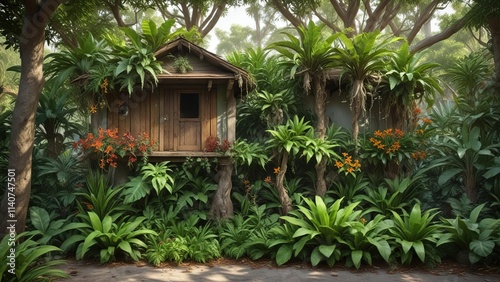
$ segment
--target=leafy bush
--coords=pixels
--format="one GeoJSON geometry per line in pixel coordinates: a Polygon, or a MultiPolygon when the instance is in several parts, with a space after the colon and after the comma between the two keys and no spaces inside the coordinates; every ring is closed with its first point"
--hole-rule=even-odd
{"type": "Polygon", "coordinates": [[[392,211],[393,216],[388,229],[391,236],[391,244],[394,249],[394,254],[400,258],[402,264],[411,264],[415,253],[423,263],[433,264],[440,261],[440,257],[435,253],[437,241],[442,234],[440,225],[432,222],[433,218],[439,213],[434,210],[427,210],[422,214],[419,204],[413,206],[410,215],[403,209],[403,217],[394,211],[392,211]]]}
{"type": "Polygon", "coordinates": [[[326,261],[329,266],[332,266],[341,259],[342,251],[342,243],[347,236],[349,236],[351,227],[360,217],[361,211],[353,211],[360,202],[352,203],[344,208],[340,208],[342,199],[337,200],[327,208],[321,197],[315,196],[315,202],[305,197],[304,201],[308,206],[298,206],[298,210],[290,212],[290,216],[283,216],[282,219],[293,225],[299,227],[293,235],[295,242],[292,248],[296,257],[306,245],[310,245],[312,252],[310,252],[310,258],[313,266],[317,265],[320,261],[326,261]]]}
{"type": "Polygon", "coordinates": [[[31,233],[26,232],[16,236],[15,257],[15,270],[13,274],[10,270],[12,269],[10,265],[11,261],[10,256],[11,245],[10,236],[4,236],[0,244],[0,281],[25,282],[38,281],[43,278],[56,277],[66,278],[69,276],[62,270],[53,268],[58,265],[64,264],[64,260],[46,260],[46,256],[51,254],[53,252],[59,252],[62,250],[54,246],[41,244],[33,240],[31,233]]]}
{"type": "Polygon", "coordinates": [[[167,189],[171,194],[173,191],[174,178],[171,176],[172,170],[168,165],[169,161],[165,161],[152,165],[154,164],[149,163],[142,167],[140,175],[135,177],[131,177],[129,182],[124,185],[124,189],[122,193],[124,197],[124,203],[130,203],[135,202],[149,195],[152,188],[155,190],[157,195],[160,196],[162,190],[167,189]]]}
{"type": "Polygon", "coordinates": [[[480,221],[478,219],[481,211],[484,207],[483,203],[472,210],[470,214],[469,218],[463,218],[459,216],[453,219],[441,219],[444,224],[445,234],[443,234],[437,243],[438,245],[450,243],[460,250],[468,253],[468,259],[471,264],[476,263],[492,254],[496,246],[500,247],[500,240],[499,236],[500,232],[500,219],[485,218],[480,221]]]}
{"type": "Polygon", "coordinates": [[[29,233],[33,235],[32,239],[33,237],[38,239],[34,240],[43,245],[50,243],[54,243],[58,236],[66,230],[62,227],[66,224],[67,219],[54,220],[54,213],[49,214],[45,209],[38,207],[34,206],[29,209],[31,226],[32,225],[35,229],[29,233]]]}
{"type": "Polygon", "coordinates": [[[122,187],[111,187],[109,180],[106,175],[96,172],[89,171],[89,174],[86,179],[86,189],[83,193],[75,193],[84,199],[83,203],[85,208],[78,202],[78,206],[80,213],[85,213],[86,210],[92,210],[102,220],[106,215],[113,214],[115,217],[120,215],[124,210],[130,210],[130,207],[124,205],[119,195],[121,191],[122,187]]]}
{"type": "Polygon", "coordinates": [[[270,242],[269,230],[277,224],[279,216],[278,214],[269,215],[266,211],[267,207],[265,204],[260,206],[250,206],[250,213],[246,216],[239,214],[221,224],[219,234],[219,240],[221,243],[221,248],[224,254],[229,257],[238,259],[246,255],[255,260],[271,253],[269,246],[270,242]]]}
{"type": "Polygon", "coordinates": [[[387,225],[383,220],[385,217],[381,215],[378,215],[367,223],[366,219],[361,218],[359,222],[354,222],[350,224],[351,228],[350,232],[350,236],[346,236],[343,240],[339,241],[348,247],[348,251],[345,251],[346,265],[350,267],[354,266],[359,269],[363,260],[370,265],[372,265],[372,254],[380,255],[388,263],[391,253],[391,248],[388,242],[389,237],[386,233],[387,225]],[[376,248],[378,253],[374,253],[376,248]]]}
{"type": "Polygon", "coordinates": [[[146,252],[146,256],[149,262],[158,265],[162,262],[167,261],[173,261],[180,263],[186,260],[192,260],[198,262],[204,263],[209,260],[217,258],[221,256],[221,249],[215,233],[212,227],[208,224],[201,226],[195,226],[200,218],[194,215],[186,220],[175,223],[164,230],[160,232],[161,236],[149,237],[148,248],[146,252]]]}
{"type": "Polygon", "coordinates": [[[76,243],[79,243],[76,253],[76,259],[82,260],[89,251],[93,253],[98,252],[101,263],[103,263],[116,260],[117,256],[121,253],[126,254],[135,261],[141,258],[140,248],[147,248],[146,244],[142,241],[141,237],[147,234],[158,235],[154,231],[140,227],[140,224],[144,221],[145,217],[124,217],[119,220],[113,219],[112,215],[107,215],[101,220],[95,212],[88,212],[85,214],[79,214],[78,217],[82,219],[82,222],[75,222],[68,225],[67,229],[77,229],[79,233],[72,236],[65,241],[61,247],[64,250],[76,243]]]}

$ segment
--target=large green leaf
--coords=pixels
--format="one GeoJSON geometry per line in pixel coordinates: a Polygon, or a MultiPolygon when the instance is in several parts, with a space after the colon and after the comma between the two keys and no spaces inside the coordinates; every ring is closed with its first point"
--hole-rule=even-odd
{"type": "Polygon", "coordinates": [[[336,248],[336,245],[320,245],[319,247],[319,251],[326,257],[328,258],[329,257],[332,255],[336,248]]]}
{"type": "Polygon", "coordinates": [[[151,187],[147,179],[143,179],[143,177],[139,176],[130,179],[130,181],[125,184],[124,189],[122,192],[122,196],[124,196],[124,203],[126,204],[135,202],[143,198],[149,194],[152,188],[151,187]]]}
{"type": "Polygon", "coordinates": [[[492,253],[495,246],[495,242],[492,240],[473,240],[470,244],[469,246],[472,251],[476,254],[482,257],[486,257],[492,253]]]}
{"type": "Polygon", "coordinates": [[[45,209],[38,207],[35,206],[30,208],[30,218],[31,222],[35,228],[39,230],[44,234],[46,233],[49,228],[50,221],[50,217],[48,213],[45,209]]]}
{"type": "Polygon", "coordinates": [[[290,245],[286,244],[282,245],[282,247],[281,245],[276,254],[276,261],[277,265],[281,265],[287,262],[291,259],[292,255],[292,248],[290,245]]]}

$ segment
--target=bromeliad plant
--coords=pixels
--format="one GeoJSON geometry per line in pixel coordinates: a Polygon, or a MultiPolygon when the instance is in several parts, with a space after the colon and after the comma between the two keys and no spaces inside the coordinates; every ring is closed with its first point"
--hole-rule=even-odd
{"type": "Polygon", "coordinates": [[[120,254],[125,254],[135,261],[139,260],[141,256],[140,250],[147,247],[142,237],[148,234],[157,236],[155,231],[144,228],[140,226],[146,217],[131,217],[125,216],[115,220],[114,215],[107,215],[102,219],[93,211],[77,215],[83,222],[74,222],[68,225],[65,229],[75,229],[79,232],[71,236],[62,244],[61,249],[66,250],[74,244],[79,242],[76,252],[76,259],[80,260],[84,258],[89,252],[100,257],[101,263],[115,261],[120,254]]]}
{"type": "Polygon", "coordinates": [[[282,219],[298,228],[293,235],[294,243],[291,249],[287,249],[288,252],[293,252],[295,256],[301,253],[304,248],[312,248],[312,251],[306,251],[310,256],[312,265],[315,266],[322,261],[326,261],[329,266],[332,266],[342,258],[342,252],[344,248],[343,243],[350,233],[353,224],[359,220],[362,211],[354,211],[359,202],[353,203],[343,208],[340,208],[342,198],[336,201],[328,207],[320,196],[316,196],[314,203],[311,199],[303,198],[307,206],[298,206],[298,210],[290,212],[290,216],[283,216],[282,219]]]}
{"type": "MultiPolygon", "coordinates": [[[[410,265],[415,255],[423,262],[431,265],[440,262],[440,256],[435,252],[438,240],[442,234],[440,225],[433,222],[434,217],[438,214],[434,209],[426,211],[422,213],[419,204],[415,204],[409,215],[404,209],[402,218],[397,212],[392,211],[393,216],[388,229],[390,234],[391,244],[394,249],[394,254],[399,257],[402,264],[410,265]]],[[[442,243],[446,241],[444,239],[442,243]]]]}
{"type": "Polygon", "coordinates": [[[136,162],[140,153],[143,163],[147,163],[148,156],[151,152],[156,142],[150,139],[148,134],[144,132],[135,137],[128,132],[120,135],[117,128],[111,129],[105,129],[99,128],[97,136],[90,132],[84,139],[81,139],[73,144],[73,148],[82,148],[87,154],[96,153],[100,169],[105,169],[108,165],[111,167],[116,168],[118,158],[128,156],[128,165],[131,166],[136,162]]]}

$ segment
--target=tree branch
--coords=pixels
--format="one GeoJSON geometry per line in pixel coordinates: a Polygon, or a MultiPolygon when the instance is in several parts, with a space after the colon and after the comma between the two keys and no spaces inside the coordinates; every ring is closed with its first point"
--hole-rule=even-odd
{"type": "Polygon", "coordinates": [[[316,9],[313,9],[313,12],[316,16],[319,19],[332,30],[335,32],[338,32],[342,30],[332,22],[327,19],[320,14],[318,13],[316,9]]]}
{"type": "Polygon", "coordinates": [[[272,2],[276,8],[290,23],[296,27],[298,27],[302,25],[305,25],[302,20],[290,12],[290,10],[285,7],[281,1],[277,0],[272,0],[272,2]]]}
{"type": "Polygon", "coordinates": [[[203,28],[200,32],[201,33],[201,37],[204,37],[213,29],[225,10],[226,4],[221,4],[223,5],[218,5],[218,6],[215,13],[208,22],[203,28]]]}
{"type": "Polygon", "coordinates": [[[468,20],[466,17],[464,17],[454,23],[446,29],[440,33],[430,37],[424,39],[413,46],[411,48],[411,53],[416,53],[435,44],[448,38],[457,32],[464,27],[468,20]]]}
{"type": "Polygon", "coordinates": [[[440,4],[441,0],[435,0],[426,6],[422,14],[418,17],[414,23],[413,29],[411,31],[408,35],[407,38],[408,42],[411,43],[422,28],[423,25],[431,18],[435,11],[438,5],[440,4]]]}

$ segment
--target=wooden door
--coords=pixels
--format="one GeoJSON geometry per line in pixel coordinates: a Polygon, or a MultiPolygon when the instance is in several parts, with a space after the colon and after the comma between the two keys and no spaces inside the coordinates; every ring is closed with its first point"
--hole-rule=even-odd
{"type": "Polygon", "coordinates": [[[174,150],[185,151],[202,151],[202,143],[201,138],[202,132],[201,125],[202,109],[201,104],[203,91],[198,90],[176,90],[174,98],[174,117],[173,121],[174,133],[174,150]]]}

